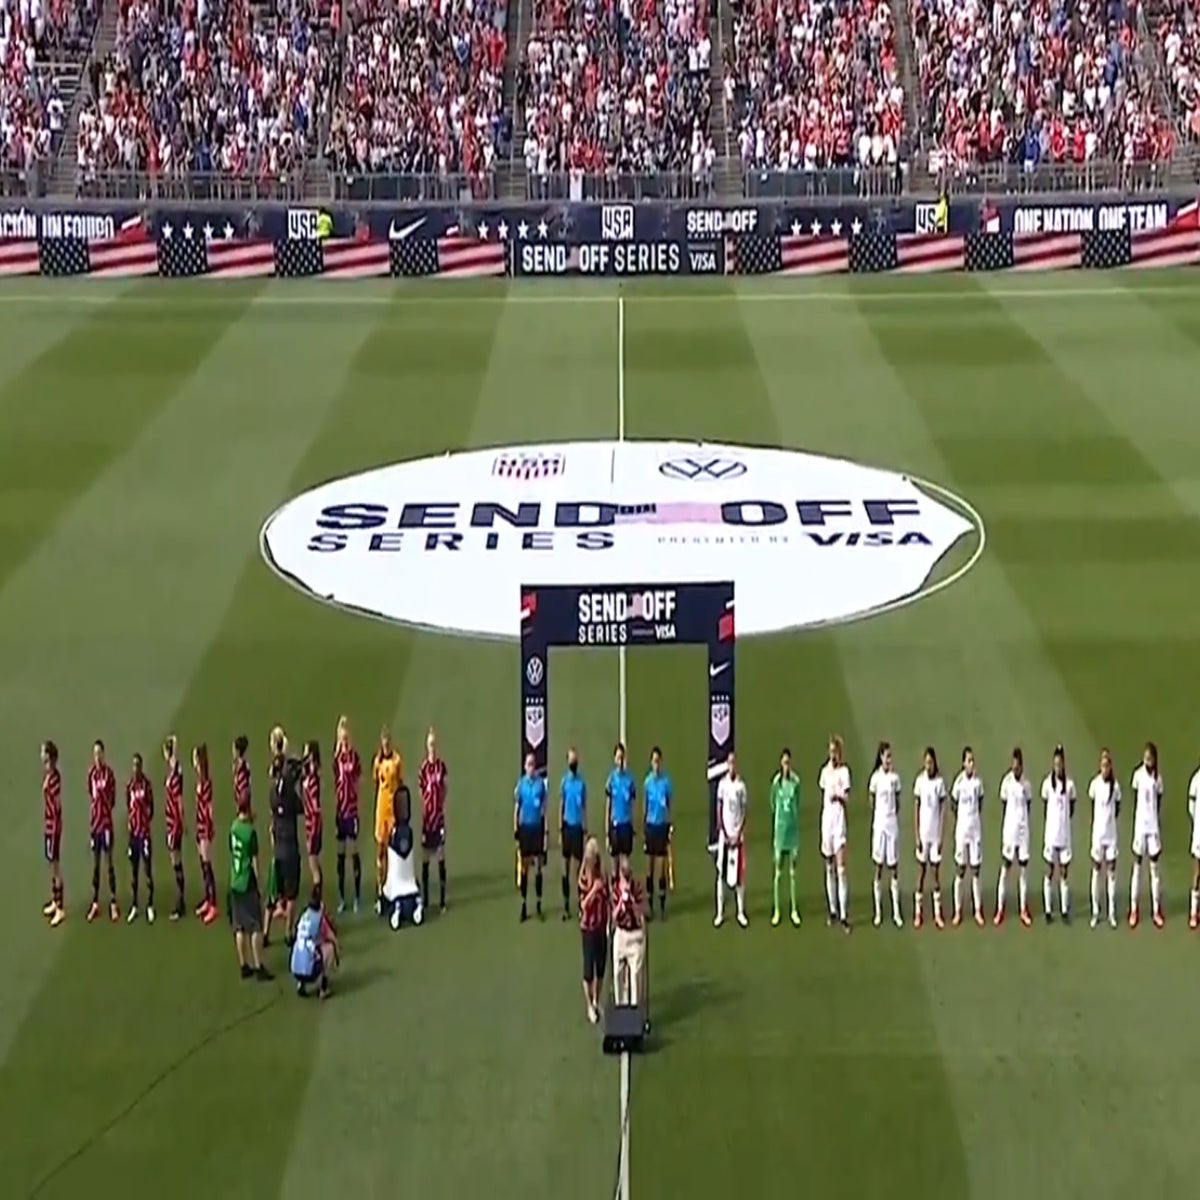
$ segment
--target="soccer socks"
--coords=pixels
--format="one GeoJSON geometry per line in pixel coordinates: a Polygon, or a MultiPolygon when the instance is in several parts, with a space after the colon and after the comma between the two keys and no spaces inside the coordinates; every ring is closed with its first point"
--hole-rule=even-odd
{"type": "Polygon", "coordinates": [[[173,866],[176,889],[177,908],[182,912],[184,905],[185,884],[184,871],[182,862],[175,862],[173,866]]]}
{"type": "Polygon", "coordinates": [[[427,907],[429,906],[429,863],[427,860],[422,862],[422,880],[421,887],[423,904],[427,907]]]}
{"type": "Polygon", "coordinates": [[[439,888],[439,908],[445,908],[446,904],[447,878],[447,869],[444,861],[439,860],[438,866],[439,888]]]}
{"type": "Polygon", "coordinates": [[[1136,913],[1138,909],[1141,877],[1141,864],[1135,861],[1131,869],[1130,897],[1130,913],[1136,913]]]}
{"type": "Polygon", "coordinates": [[[140,861],[138,857],[132,857],[131,870],[132,868],[132,904],[135,909],[138,907],[139,891],[140,861]]]}
{"type": "Polygon", "coordinates": [[[953,908],[955,919],[961,919],[962,911],[962,878],[956,875],[954,879],[952,888],[953,900],[953,908]]]}
{"type": "Polygon", "coordinates": [[[1190,917],[1195,920],[1200,914],[1200,891],[1193,889],[1190,894],[1190,917]]]}
{"type": "Polygon", "coordinates": [[[204,898],[206,903],[211,906],[216,907],[216,888],[213,868],[210,862],[202,862],[201,866],[204,886],[204,898]]]}
{"type": "Polygon", "coordinates": [[[825,882],[827,902],[827,911],[830,917],[836,917],[838,913],[837,900],[835,867],[831,861],[827,861],[825,867],[825,882]]]}
{"type": "Polygon", "coordinates": [[[1093,920],[1098,920],[1101,914],[1100,893],[1100,872],[1094,865],[1091,872],[1090,887],[1091,911],[1093,920]]]}
{"type": "Polygon", "coordinates": [[[1008,869],[1007,865],[1002,863],[999,872],[997,890],[997,913],[1001,913],[1005,910],[1006,904],[1006,894],[1008,873],[1008,869]]]}
{"type": "Polygon", "coordinates": [[[848,885],[845,867],[839,864],[836,869],[836,880],[838,912],[839,918],[844,924],[847,920],[848,906],[848,885]]]}
{"type": "Polygon", "coordinates": [[[882,918],[881,895],[881,882],[879,878],[875,877],[872,884],[873,908],[875,924],[879,924],[882,918]]]}
{"type": "Polygon", "coordinates": [[[789,888],[791,912],[794,914],[798,912],[797,904],[796,881],[796,871],[794,857],[789,865],[789,888]]]}
{"type": "Polygon", "coordinates": [[[355,902],[358,903],[361,898],[362,868],[361,856],[356,850],[353,855],[352,860],[354,887],[355,902]]]}
{"type": "Polygon", "coordinates": [[[1070,907],[1069,886],[1067,879],[1064,877],[1059,880],[1059,890],[1060,910],[1061,914],[1064,918],[1069,916],[1070,907]]]}
{"type": "Polygon", "coordinates": [[[901,911],[901,901],[900,886],[897,878],[894,875],[890,884],[890,891],[893,921],[899,925],[902,918],[901,911]]]}
{"type": "Polygon", "coordinates": [[[64,885],[61,879],[54,881],[52,885],[52,900],[56,907],[60,910],[64,908],[64,885]]]}
{"type": "Polygon", "coordinates": [[[93,905],[98,905],[99,901],[100,879],[100,856],[99,852],[94,852],[93,857],[92,888],[92,901],[93,905]]]}
{"type": "Polygon", "coordinates": [[[1162,911],[1161,904],[1161,875],[1158,862],[1150,861],[1150,877],[1152,912],[1159,915],[1162,911]]]}
{"type": "Polygon", "coordinates": [[[1021,913],[1028,912],[1028,886],[1027,869],[1025,865],[1019,866],[1019,900],[1021,913]]]}
{"type": "Polygon", "coordinates": [[[917,923],[921,923],[923,912],[923,892],[919,889],[914,891],[914,919],[917,923]]]}
{"type": "Polygon", "coordinates": [[[1047,918],[1052,917],[1052,881],[1047,874],[1043,879],[1043,893],[1044,913],[1047,918]]]}
{"type": "Polygon", "coordinates": [[[567,867],[565,864],[561,882],[561,889],[564,913],[569,915],[569,881],[567,867]]]}
{"type": "Polygon", "coordinates": [[[935,887],[933,894],[933,909],[935,922],[940,922],[943,916],[942,903],[942,893],[940,887],[935,887]]]}
{"type": "Polygon", "coordinates": [[[773,883],[773,913],[778,915],[779,909],[779,898],[782,868],[781,860],[777,856],[774,868],[773,883]]]}
{"type": "Polygon", "coordinates": [[[977,914],[982,915],[982,901],[980,880],[977,873],[972,875],[971,884],[973,911],[977,914]]]}
{"type": "Polygon", "coordinates": [[[715,913],[716,922],[719,923],[723,920],[724,914],[724,881],[719,873],[716,880],[716,890],[715,913]]]}
{"type": "Polygon", "coordinates": [[[110,856],[107,867],[108,882],[111,902],[115,903],[117,898],[117,889],[115,867],[110,856]]]}
{"type": "Polygon", "coordinates": [[[544,883],[543,878],[543,874],[539,863],[535,876],[535,887],[536,905],[539,915],[542,910],[542,903],[544,883]]]}
{"type": "Polygon", "coordinates": [[[528,873],[527,869],[522,869],[520,873],[521,912],[523,919],[527,914],[528,880],[528,873]]]}
{"type": "Polygon", "coordinates": [[[336,870],[339,899],[344,902],[345,898],[345,852],[338,852],[336,859],[336,870]]]}
{"type": "Polygon", "coordinates": [[[744,884],[738,884],[735,890],[738,917],[740,921],[744,921],[746,917],[745,910],[745,888],[744,884]]]}
{"type": "MultiPolygon", "coordinates": [[[[668,888],[668,881],[665,875],[660,877],[659,882],[659,899],[660,915],[665,916],[668,888]]],[[[647,902],[650,903],[650,895],[648,892],[647,902]]]]}

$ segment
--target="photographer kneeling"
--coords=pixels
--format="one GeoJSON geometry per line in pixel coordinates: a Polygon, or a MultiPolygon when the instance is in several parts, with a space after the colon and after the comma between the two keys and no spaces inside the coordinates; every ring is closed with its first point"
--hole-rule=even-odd
{"type": "Polygon", "coordinates": [[[297,923],[290,964],[292,973],[297,983],[297,993],[306,998],[310,986],[317,985],[319,998],[324,999],[329,995],[328,973],[340,962],[340,949],[336,933],[323,908],[320,889],[315,888],[307,906],[297,923]]]}

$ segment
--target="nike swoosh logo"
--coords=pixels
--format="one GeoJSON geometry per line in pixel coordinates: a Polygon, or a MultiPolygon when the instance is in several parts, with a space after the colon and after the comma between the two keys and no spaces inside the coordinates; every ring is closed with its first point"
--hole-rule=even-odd
{"type": "Polygon", "coordinates": [[[425,222],[426,218],[422,217],[402,228],[398,228],[394,219],[389,226],[389,240],[405,240],[420,228],[425,222]]]}
{"type": "Polygon", "coordinates": [[[730,664],[728,662],[709,666],[709,671],[710,678],[716,678],[728,668],[730,664]]]}

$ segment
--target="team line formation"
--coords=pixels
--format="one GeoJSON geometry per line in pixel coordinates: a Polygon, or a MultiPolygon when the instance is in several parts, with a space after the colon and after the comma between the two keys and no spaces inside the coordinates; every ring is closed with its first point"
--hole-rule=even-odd
{"type": "MultiPolygon", "coordinates": [[[[946,809],[954,809],[953,925],[963,923],[968,876],[973,920],[986,924],[981,881],[985,788],[970,747],[963,748],[960,771],[947,789],[933,747],[928,747],[912,789],[914,845],[919,871],[913,895],[912,924],[922,926],[928,893],[935,926],[944,927],[941,868],[946,809]]],[[[301,810],[288,811],[286,788],[273,787],[270,900],[290,906],[298,894],[301,853],[297,822],[303,816],[305,851],[314,888],[322,888],[323,813],[321,753],[317,742],[309,741],[301,758],[301,810]]],[[[834,736],[817,780],[821,797],[820,852],[824,861],[827,920],[849,930],[847,869],[848,811],[853,786],[841,738],[834,736]]],[[[903,786],[888,742],[882,742],[867,787],[872,823],[874,925],[883,924],[883,881],[889,879],[892,922],[904,925],[899,877],[903,786]]],[[[1163,785],[1155,743],[1147,742],[1131,780],[1134,808],[1128,923],[1139,925],[1142,866],[1148,862],[1152,921],[1164,925],[1160,864],[1163,785]]],[[[1039,791],[1044,809],[1043,915],[1069,920],[1073,821],[1078,794],[1059,745],[1039,791]]],[[[1117,871],[1122,790],[1107,748],[1086,791],[1091,805],[1091,924],[1118,924],[1117,871]]],[[[1017,867],[1018,914],[1023,926],[1032,924],[1028,891],[1033,789],[1018,747],[997,791],[1001,809],[1001,859],[993,923],[1000,926],[1006,918],[1010,873],[1017,867]]],[[[344,716],[337,724],[332,762],[336,809],[338,912],[361,907],[362,871],[358,846],[361,761],[344,716]],[[346,889],[347,857],[354,873],[352,901],[346,889]]],[[[732,753],[717,787],[716,926],[723,924],[726,891],[733,891],[738,925],[748,926],[745,898],[748,792],[732,753]]],[[[673,874],[673,786],[656,746],[641,790],[648,914],[652,916],[656,877],[660,915],[664,916],[673,874]]],[[[548,788],[530,755],[514,790],[514,822],[522,921],[527,918],[529,875],[534,874],[537,916],[542,916],[543,869],[547,862],[548,788]]],[[[92,880],[89,922],[100,916],[101,865],[107,866],[110,920],[120,920],[113,853],[118,779],[97,739],[87,774],[92,880]]],[[[372,763],[377,912],[384,908],[389,842],[412,817],[401,755],[385,728],[372,763]]],[[[800,925],[796,891],[801,782],[786,748],[770,785],[774,877],[772,925],[781,924],[780,891],[785,872],[789,880],[791,924],[800,925]]],[[[422,898],[430,905],[430,862],[437,858],[440,908],[446,909],[446,817],[449,774],[431,727],[417,777],[421,800],[422,898]]],[[[141,754],[134,754],[125,791],[131,890],[127,921],[138,920],[141,876],[146,876],[146,920],[155,921],[152,858],[155,793],[141,754]]],[[[558,791],[563,917],[569,919],[574,864],[581,863],[589,823],[587,787],[573,747],[558,791]]],[[[63,811],[58,747],[50,740],[42,745],[45,855],[52,893],[42,912],[55,927],[66,915],[61,858],[63,811]]],[[[204,893],[195,915],[208,924],[219,916],[212,859],[215,830],[213,783],[207,745],[193,749],[195,843],[204,893]]],[[[175,881],[174,921],[186,912],[183,849],[185,837],[184,777],[177,737],[164,741],[165,842],[175,881]]],[[[633,852],[637,787],[627,766],[625,746],[618,742],[605,786],[604,826],[612,858],[628,860],[633,852]]],[[[1188,786],[1193,866],[1189,925],[1200,926],[1200,773],[1197,769],[1188,786]]],[[[237,812],[251,811],[249,740],[241,736],[232,743],[232,785],[237,812]]],[[[283,759],[272,732],[272,767],[283,759]]]]}
{"type": "MultiPolygon", "coordinates": [[[[286,735],[277,727],[270,735],[270,869],[264,932],[269,936],[271,917],[284,916],[289,945],[294,937],[302,853],[299,823],[303,819],[303,848],[315,894],[321,895],[324,830],[321,750],[316,740],[305,743],[299,763],[288,756],[286,735]],[[297,772],[299,787],[291,786],[297,772]]],[[[359,798],[363,767],[345,716],[337,724],[331,768],[335,799],[338,911],[360,910],[362,893],[359,798]],[[347,857],[352,867],[353,897],[347,895],[347,857]]],[[[101,867],[106,868],[111,921],[120,921],[114,853],[118,781],[102,740],[95,740],[86,779],[92,872],[89,923],[101,916],[101,867]]],[[[386,728],[381,734],[372,765],[377,912],[383,911],[390,846],[410,826],[411,800],[400,752],[386,728]]],[[[131,901],[126,918],[129,924],[139,920],[141,883],[144,875],[147,922],[156,919],[153,862],[155,791],[141,754],[134,754],[125,790],[131,901]]],[[[431,727],[417,778],[421,797],[422,893],[428,908],[431,860],[438,860],[439,908],[446,910],[446,802],[449,774],[431,727]]],[[[54,928],[66,918],[65,886],[61,863],[64,821],[59,749],[52,740],[41,746],[44,854],[49,871],[50,895],[42,911],[54,928]]],[[[216,832],[212,768],[207,745],[201,741],[191,752],[194,794],[193,833],[204,893],[194,914],[208,925],[219,915],[213,857],[216,832]]],[[[185,915],[185,780],[178,739],[172,734],[163,742],[165,846],[174,871],[175,895],[169,918],[177,921],[185,915]]],[[[231,747],[231,773],[235,812],[245,817],[252,812],[252,780],[248,737],[238,736],[231,747]]]]}

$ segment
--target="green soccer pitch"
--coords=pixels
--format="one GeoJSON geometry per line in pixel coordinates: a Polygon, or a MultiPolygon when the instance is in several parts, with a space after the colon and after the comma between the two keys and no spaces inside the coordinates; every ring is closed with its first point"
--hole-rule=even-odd
{"type": "MultiPolygon", "coordinates": [[[[0,914],[0,1196],[391,1197],[411,1188],[442,1196],[611,1198],[618,1140],[618,1069],[583,1016],[577,930],[558,921],[558,858],[551,854],[546,924],[518,927],[510,829],[518,697],[515,647],[412,632],[318,605],[283,584],[260,559],[259,526],[284,500],[325,479],[450,449],[617,436],[617,290],[605,284],[6,284],[0,287],[0,801],[5,832],[0,914]],[[276,985],[240,982],[226,925],[167,924],[171,877],[156,817],[157,926],[88,926],[85,773],[92,738],[103,735],[123,785],[133,751],[145,753],[161,793],[160,740],[169,731],[212,748],[220,828],[231,818],[228,743],[249,734],[260,798],[269,727],[328,743],[344,711],[366,756],[382,723],[392,724],[411,776],[431,721],[450,765],[450,913],[396,937],[366,916],[342,921],[345,957],[330,1003],[299,1002],[285,985],[283,950],[270,951],[276,985]],[[63,750],[67,923],[45,927],[38,744],[51,736],[63,750]]],[[[738,751],[750,788],[750,929],[711,929],[712,868],[704,853],[706,703],[699,649],[628,655],[628,732],[638,773],[652,741],[662,744],[677,787],[677,890],[652,949],[656,1049],[633,1065],[630,1192],[638,1200],[787,1194],[967,1198],[1187,1195],[1194,1185],[1199,944],[1185,928],[1190,873],[1185,789],[1200,747],[1193,694],[1200,669],[1200,275],[1112,274],[629,286],[624,293],[626,435],[800,447],[908,472],[950,487],[982,512],[989,540],[979,565],[937,596],[866,622],[742,643],[738,671],[738,751]],[[1087,801],[1075,817],[1074,926],[871,929],[865,782],[878,738],[891,739],[908,790],[921,748],[934,741],[950,779],[963,742],[974,744],[986,784],[984,899],[993,908],[1000,824],[994,792],[1016,742],[1037,784],[1060,739],[1082,798],[1102,743],[1112,747],[1125,788],[1144,738],[1158,739],[1165,776],[1167,930],[1087,929],[1087,801]],[[852,937],[824,928],[814,778],[830,731],[842,732],[857,784],[850,838],[852,937]],[[767,781],[786,742],[803,772],[802,930],[769,928],[767,781]]],[[[597,803],[619,717],[616,652],[580,650],[555,659],[551,777],[574,740],[597,803]]],[[[1041,804],[1035,804],[1031,896],[1040,911],[1041,804]]],[[[907,912],[915,872],[906,804],[902,864],[907,912]]],[[[1128,896],[1130,805],[1121,818],[1121,897],[1128,896]]],[[[189,912],[200,883],[188,836],[189,912]]]]}

